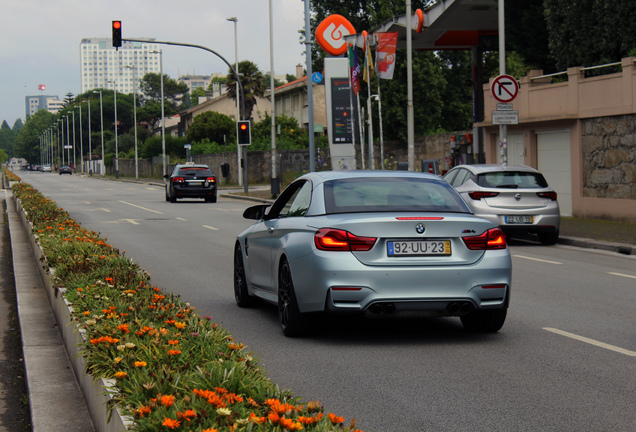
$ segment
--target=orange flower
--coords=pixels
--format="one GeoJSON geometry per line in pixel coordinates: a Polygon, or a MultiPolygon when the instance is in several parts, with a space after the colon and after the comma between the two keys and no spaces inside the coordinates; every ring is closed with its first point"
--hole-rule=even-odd
{"type": "Polygon", "coordinates": [[[344,417],[339,417],[332,413],[329,413],[328,416],[332,424],[336,424],[344,422],[344,417]]]}
{"type": "Polygon", "coordinates": [[[117,329],[126,334],[130,332],[129,327],[128,329],[129,325],[127,324],[121,324],[117,326],[117,329]]]}
{"type": "Polygon", "coordinates": [[[168,343],[171,345],[176,345],[180,342],[177,340],[168,340],[168,343]]]}
{"type": "Polygon", "coordinates": [[[89,315],[92,313],[89,311],[85,311],[84,310],[83,315],[89,315]]]}
{"type": "Polygon", "coordinates": [[[312,417],[299,416],[298,419],[299,422],[306,425],[310,425],[316,422],[316,418],[312,417]]]}
{"type": "Polygon", "coordinates": [[[135,367],[143,367],[147,365],[148,364],[144,361],[136,361],[135,363],[135,367]]]}
{"type": "Polygon", "coordinates": [[[248,420],[251,421],[256,422],[254,423],[260,424],[264,423],[267,419],[266,417],[258,417],[254,412],[250,413],[248,420]]]}
{"type": "Polygon", "coordinates": [[[116,372],[114,375],[117,379],[121,379],[126,377],[127,375],[127,373],[123,371],[118,371],[120,372],[116,372]]]}
{"type": "Polygon", "coordinates": [[[179,427],[181,422],[175,419],[168,418],[164,418],[162,425],[167,427],[171,429],[175,429],[175,428],[179,427]]]}
{"type": "Polygon", "coordinates": [[[294,431],[295,430],[302,430],[303,428],[302,424],[298,422],[294,422],[292,419],[288,419],[283,417],[280,420],[280,425],[285,429],[294,431]]]}
{"type": "Polygon", "coordinates": [[[181,351],[177,350],[173,350],[169,349],[167,353],[170,356],[174,355],[178,355],[181,354],[181,351]]]}
{"type": "Polygon", "coordinates": [[[211,428],[207,428],[207,429],[202,430],[202,432],[218,432],[218,430],[216,429],[211,428]]]}
{"type": "Polygon", "coordinates": [[[280,416],[275,412],[271,412],[268,416],[268,418],[272,423],[276,425],[277,424],[280,422],[280,416]]]}
{"type": "Polygon", "coordinates": [[[184,322],[176,322],[174,323],[175,327],[176,327],[180,329],[184,329],[186,327],[186,323],[184,322]]]}
{"type": "Polygon", "coordinates": [[[144,417],[146,414],[150,414],[151,410],[152,409],[148,406],[141,406],[137,411],[138,414],[142,417],[144,417]]]}
{"type": "Polygon", "coordinates": [[[168,407],[172,406],[174,402],[174,398],[175,399],[173,395],[163,395],[161,398],[161,404],[168,407]]]}

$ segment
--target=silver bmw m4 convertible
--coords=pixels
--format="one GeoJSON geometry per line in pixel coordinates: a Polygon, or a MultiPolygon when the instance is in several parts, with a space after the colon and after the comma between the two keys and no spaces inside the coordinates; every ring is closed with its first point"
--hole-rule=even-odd
{"type": "Polygon", "coordinates": [[[457,192],[444,179],[430,174],[398,171],[331,171],[309,173],[293,181],[272,204],[255,205],[245,210],[244,217],[256,222],[238,235],[234,249],[234,287],[236,303],[241,307],[250,307],[257,298],[276,305],[281,328],[285,336],[299,336],[309,329],[312,315],[318,313],[358,313],[373,317],[459,317],[465,329],[480,332],[496,332],[503,326],[509,305],[511,284],[511,259],[505,235],[495,223],[475,216],[457,192]]]}

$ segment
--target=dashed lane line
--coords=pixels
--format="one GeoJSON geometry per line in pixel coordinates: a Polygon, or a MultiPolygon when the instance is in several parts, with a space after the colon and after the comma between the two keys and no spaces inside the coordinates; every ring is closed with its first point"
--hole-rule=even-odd
{"type": "Polygon", "coordinates": [[[511,255],[514,257],[530,260],[535,261],[553,264],[557,265],[561,265],[562,264],[561,262],[545,260],[541,259],[535,258],[519,255],[511,255]]]}
{"type": "Polygon", "coordinates": [[[544,330],[567,337],[573,339],[593,345],[629,356],[636,357],[636,352],[598,341],[578,335],[554,328],[543,328],[544,330]]]}
{"type": "Polygon", "coordinates": [[[608,272],[608,274],[618,276],[629,278],[636,279],[636,276],[624,274],[612,272],[608,272]]]}
{"type": "Polygon", "coordinates": [[[165,214],[162,212],[150,209],[140,206],[120,200],[119,202],[126,204],[133,207],[148,211],[153,213],[160,214],[165,214]]]}

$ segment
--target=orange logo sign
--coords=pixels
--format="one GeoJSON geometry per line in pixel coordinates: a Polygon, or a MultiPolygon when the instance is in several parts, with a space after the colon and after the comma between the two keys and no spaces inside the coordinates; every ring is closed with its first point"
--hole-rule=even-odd
{"type": "Polygon", "coordinates": [[[315,36],[318,43],[327,53],[336,56],[344,54],[347,50],[347,46],[344,37],[352,34],[356,34],[355,28],[353,26],[347,19],[342,16],[337,14],[333,14],[324,19],[317,27],[315,36]]]}

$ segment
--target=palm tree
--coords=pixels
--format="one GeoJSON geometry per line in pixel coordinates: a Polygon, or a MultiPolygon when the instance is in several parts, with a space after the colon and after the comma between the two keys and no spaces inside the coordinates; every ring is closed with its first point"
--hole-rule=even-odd
{"type": "MultiPolygon", "coordinates": [[[[256,97],[263,97],[264,93],[264,75],[252,61],[245,60],[238,63],[238,73],[240,77],[240,82],[243,88],[244,93],[244,102],[245,104],[243,116],[244,119],[250,119],[252,115],[253,107],[257,104],[256,97]]],[[[236,100],[236,79],[230,70],[227,76],[227,80],[226,85],[228,90],[228,94],[232,99],[236,100]]]]}

